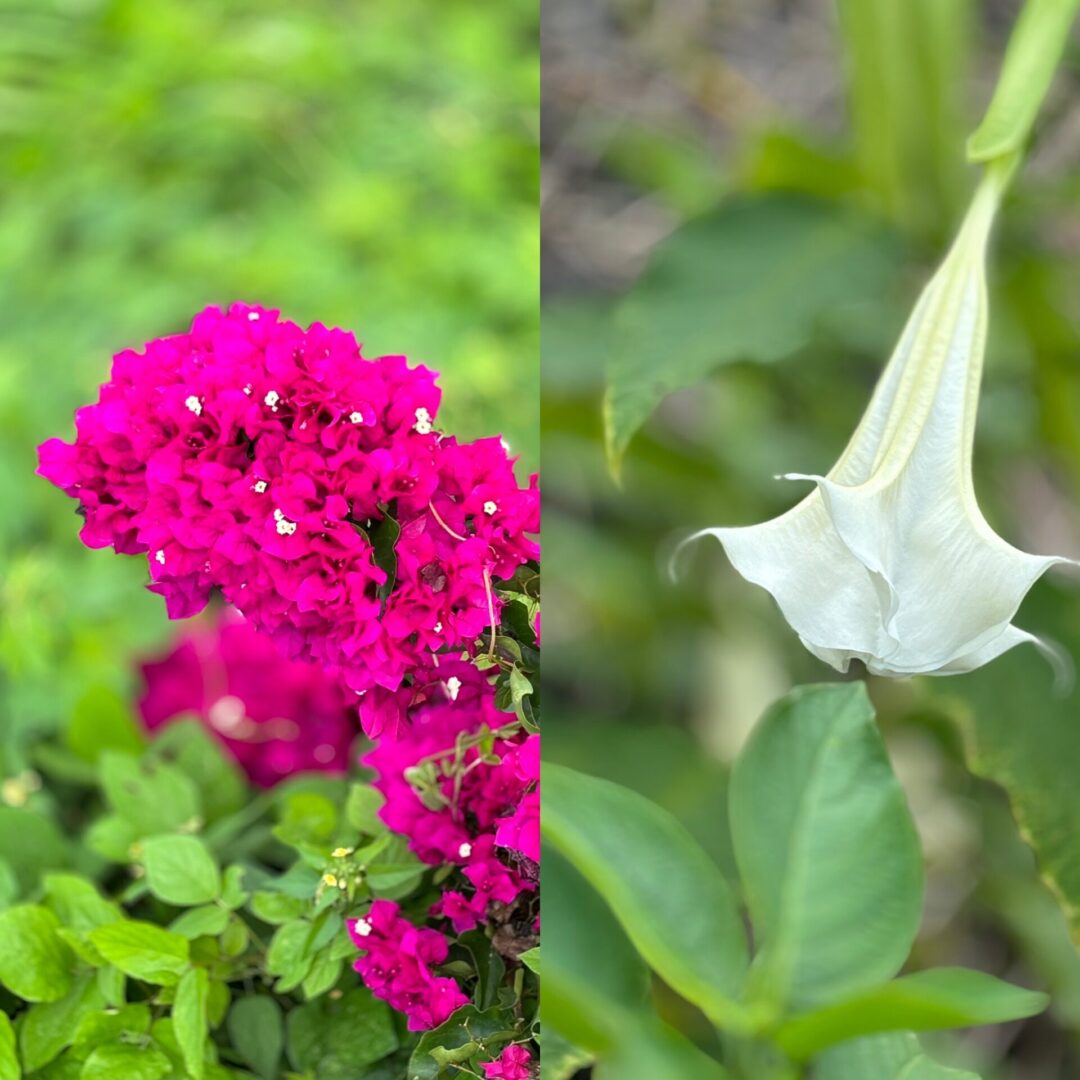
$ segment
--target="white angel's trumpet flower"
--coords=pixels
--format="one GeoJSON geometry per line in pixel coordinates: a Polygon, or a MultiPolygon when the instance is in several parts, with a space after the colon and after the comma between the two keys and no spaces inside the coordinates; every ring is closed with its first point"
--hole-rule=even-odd
{"type": "Polygon", "coordinates": [[[856,657],[875,675],[961,674],[983,665],[1018,644],[1031,641],[1053,655],[1053,650],[1011,622],[1030,586],[1051,566],[1074,560],[1026,554],[995,535],[976,505],[971,472],[972,448],[987,325],[985,258],[988,236],[1008,175],[991,171],[980,185],[949,255],[922,294],[849,445],[828,475],[786,474],[785,479],[814,481],[816,489],[786,514],[756,526],[707,529],[695,536],[715,535],[740,575],[770,591],[788,622],[813,654],[843,672],[856,657]]]}

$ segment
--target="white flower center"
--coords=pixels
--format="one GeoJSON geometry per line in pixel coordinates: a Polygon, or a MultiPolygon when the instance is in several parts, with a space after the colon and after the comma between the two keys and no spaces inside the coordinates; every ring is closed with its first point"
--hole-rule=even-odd
{"type": "Polygon", "coordinates": [[[273,515],[276,525],[276,530],[279,535],[291,535],[295,533],[297,528],[297,524],[286,518],[280,509],[275,509],[273,515]]]}
{"type": "Polygon", "coordinates": [[[267,482],[263,480],[258,480],[253,486],[253,490],[258,494],[264,493],[267,489],[267,482]]]}
{"type": "Polygon", "coordinates": [[[456,701],[458,697],[462,684],[460,679],[455,676],[451,676],[446,683],[446,687],[451,701],[456,701]]]}
{"type": "Polygon", "coordinates": [[[484,503],[483,508],[484,513],[488,516],[492,516],[497,512],[498,508],[497,504],[493,500],[489,500],[484,503]]]}
{"type": "Polygon", "coordinates": [[[155,555],[155,558],[158,563],[164,565],[165,561],[165,554],[164,550],[158,550],[155,555]]]}
{"type": "Polygon", "coordinates": [[[186,408],[197,416],[201,415],[203,408],[201,400],[196,395],[192,395],[186,398],[185,403],[186,408]]]}
{"type": "Polygon", "coordinates": [[[277,412],[280,399],[280,395],[276,390],[271,390],[264,396],[264,403],[271,408],[272,412],[277,412]]]}
{"type": "Polygon", "coordinates": [[[421,434],[429,434],[432,430],[432,419],[428,410],[423,407],[418,407],[415,412],[415,419],[414,430],[421,434]]]}
{"type": "Polygon", "coordinates": [[[355,931],[358,936],[365,937],[369,936],[372,932],[372,926],[369,920],[365,918],[356,919],[355,926],[355,931]]]}
{"type": "Polygon", "coordinates": [[[361,412],[357,411],[353,411],[348,418],[353,425],[363,423],[363,416],[361,412]]]}
{"type": "Polygon", "coordinates": [[[459,857],[467,859],[472,855],[472,845],[467,842],[463,842],[460,846],[458,850],[459,857]]]}

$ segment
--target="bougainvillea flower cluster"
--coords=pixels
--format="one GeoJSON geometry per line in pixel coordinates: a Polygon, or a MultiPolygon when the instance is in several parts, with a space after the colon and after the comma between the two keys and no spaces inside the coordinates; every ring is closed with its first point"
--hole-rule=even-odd
{"type": "Polygon", "coordinates": [[[119,353],[96,403],[77,410],[75,443],[52,439],[40,448],[40,473],[79,501],[85,544],[148,557],[152,589],[164,596],[170,617],[183,618],[199,612],[216,589],[287,654],[339,672],[352,690],[398,689],[407,673],[430,666],[433,652],[469,646],[500,614],[493,583],[538,554],[539,496],[534,480],[520,488],[506,449],[498,437],[463,443],[436,430],[440,394],[433,372],[395,355],[365,360],[353,334],[316,323],[305,330],[268,309],[237,304],[225,311],[211,307],[196,317],[189,332],[150,341],[143,350],[119,353]]]}
{"type": "Polygon", "coordinates": [[[435,968],[447,960],[449,945],[447,938],[436,930],[418,927],[401,915],[399,905],[392,901],[376,900],[364,917],[349,922],[348,929],[353,941],[362,954],[353,965],[371,991],[406,1016],[409,1030],[418,1031],[431,1029],[441,1024],[458,1008],[469,1003],[454,978],[435,975],[435,968]]]}
{"type": "Polygon", "coordinates": [[[354,695],[315,665],[286,660],[268,637],[258,632],[235,611],[224,610],[184,631],[168,654],[140,665],[146,688],[137,705],[146,727],[153,730],[184,715],[195,715],[218,738],[255,784],[266,788],[295,773],[305,771],[346,772],[350,750],[359,730],[354,695]]]}
{"type": "Polygon", "coordinates": [[[531,1068],[532,1056],[527,1048],[520,1045],[513,1044],[506,1047],[496,1060],[481,1064],[486,1080],[529,1080],[534,1074],[531,1068]]]}
{"type": "Polygon", "coordinates": [[[407,837],[412,850],[426,864],[459,866],[464,880],[460,889],[447,890],[432,911],[448,919],[457,933],[472,929],[488,917],[494,905],[511,905],[524,893],[536,891],[539,839],[531,820],[538,807],[538,737],[523,738],[512,716],[495,708],[494,691],[485,675],[469,664],[444,665],[441,679],[424,687],[426,702],[412,713],[397,739],[385,739],[362,760],[378,774],[374,784],[386,798],[379,815],[390,829],[407,837]],[[514,734],[494,739],[485,758],[483,750],[472,737],[484,729],[497,734],[513,724],[514,734]]]}

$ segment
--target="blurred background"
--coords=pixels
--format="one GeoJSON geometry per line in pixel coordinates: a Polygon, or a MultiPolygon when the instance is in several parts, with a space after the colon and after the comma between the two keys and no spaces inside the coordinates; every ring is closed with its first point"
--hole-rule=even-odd
{"type": "MultiPolygon", "coordinates": [[[[547,0],[543,3],[542,342],[547,757],[637,788],[674,811],[734,877],[725,824],[726,766],[765,706],[795,684],[839,678],[803,651],[767,596],[734,574],[716,544],[700,544],[674,586],[663,571],[674,541],[700,526],[759,522],[793,505],[801,495],[771,478],[784,471],[826,472],[847,442],[916,297],[943,252],[977,176],[962,159],[964,138],[982,116],[1019,3],[1006,0],[547,0]],[[660,385],[674,351],[701,370],[703,382],[666,397],[629,444],[617,486],[605,460],[602,406],[607,368],[653,369],[660,385]]],[[[1036,1020],[927,1041],[939,1058],[998,1080],[1080,1078],[1080,783],[1080,699],[1054,695],[1051,670],[1032,650],[1022,648],[974,675],[942,680],[872,681],[871,693],[922,834],[929,878],[925,916],[912,967],[961,962],[1053,993],[1053,1008],[1036,1020]]],[[[1074,39],[1041,117],[1033,151],[999,221],[992,260],[991,340],[977,435],[976,487],[987,518],[1002,535],[1027,550],[1080,556],[1080,51],[1074,39]]],[[[1062,574],[1040,582],[1020,611],[1018,625],[1054,638],[1080,659],[1080,595],[1077,580],[1062,574]]],[[[706,1039],[695,1017],[668,999],[668,1018],[706,1039]]]]}
{"type": "MultiPolygon", "coordinates": [[[[131,657],[155,650],[172,635],[160,599],[144,592],[145,564],[82,548],[72,502],[35,475],[37,444],[51,436],[72,437],[72,410],[95,396],[114,352],[184,328],[204,305],[242,300],[276,307],[303,324],[317,320],[354,329],[369,355],[403,353],[444,373],[443,425],[466,438],[502,432],[521,458],[521,476],[538,466],[538,6],[534,0],[506,0],[494,5],[458,0],[315,0],[300,4],[268,0],[0,0],[0,484],[5,510],[0,516],[0,781],[23,773],[35,738],[66,725],[78,703],[102,688],[128,695],[136,688],[131,657]]],[[[26,798],[23,787],[7,785],[5,798],[26,798]]]]}

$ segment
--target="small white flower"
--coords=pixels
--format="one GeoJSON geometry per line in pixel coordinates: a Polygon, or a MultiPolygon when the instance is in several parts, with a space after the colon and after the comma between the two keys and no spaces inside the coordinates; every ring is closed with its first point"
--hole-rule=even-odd
{"type": "Polygon", "coordinates": [[[437,634],[442,633],[443,628],[443,624],[439,620],[433,627],[433,632],[437,634]]]}
{"type": "Polygon", "coordinates": [[[264,396],[264,404],[270,407],[273,412],[278,412],[278,404],[281,399],[279,394],[276,390],[271,390],[264,396]]]}
{"type": "Polygon", "coordinates": [[[446,683],[446,687],[451,701],[456,701],[462,685],[461,680],[455,676],[451,676],[446,683]]]}
{"type": "Polygon", "coordinates": [[[253,486],[253,490],[257,493],[262,494],[267,490],[267,482],[263,480],[258,480],[253,486]]]}
{"type": "Polygon", "coordinates": [[[416,421],[414,425],[414,430],[421,434],[428,434],[433,430],[432,425],[432,419],[428,410],[424,407],[418,407],[415,411],[415,415],[416,421]]]}
{"type": "Polygon", "coordinates": [[[355,425],[363,423],[363,416],[361,412],[357,411],[353,411],[348,418],[350,422],[355,425]]]}
{"type": "Polygon", "coordinates": [[[293,535],[297,529],[297,524],[286,518],[280,509],[275,509],[273,516],[276,523],[276,530],[279,535],[293,535]]]}
{"type": "Polygon", "coordinates": [[[250,321],[256,321],[260,318],[260,314],[256,311],[252,311],[247,314],[247,319],[250,321]]]}
{"type": "Polygon", "coordinates": [[[459,857],[465,859],[469,858],[472,853],[472,845],[468,842],[464,842],[459,846],[458,853],[459,857]]]}
{"type": "Polygon", "coordinates": [[[488,516],[492,516],[497,512],[498,508],[497,504],[493,500],[489,500],[484,503],[483,508],[484,513],[488,516]]]}
{"type": "Polygon", "coordinates": [[[372,924],[367,918],[361,918],[356,920],[354,925],[355,931],[358,936],[365,937],[369,936],[372,932],[372,924]]]}
{"type": "Polygon", "coordinates": [[[203,406],[201,401],[196,395],[192,395],[186,398],[185,403],[186,408],[197,416],[200,416],[203,410],[203,406]]]}
{"type": "Polygon", "coordinates": [[[155,558],[158,563],[164,565],[165,563],[165,554],[164,550],[158,550],[155,554],[155,558]]]}
{"type": "Polygon", "coordinates": [[[249,383],[243,389],[243,394],[250,396],[253,391],[253,385],[249,383]]]}
{"type": "Polygon", "coordinates": [[[971,459],[988,315],[985,276],[985,249],[1003,185],[1000,173],[991,170],[980,187],[949,254],[921,296],[850,443],[827,476],[791,472],[783,478],[814,482],[815,490],[785,514],[759,525],[704,530],[719,540],[739,574],[773,594],[785,618],[813,654],[842,672],[857,658],[875,675],[954,674],[976,669],[1022,642],[1032,642],[1054,655],[1048,646],[1011,623],[1023,597],[1049,567],[1073,560],[1022,553],[994,533],[977,506],[972,482],[971,459]]]}

